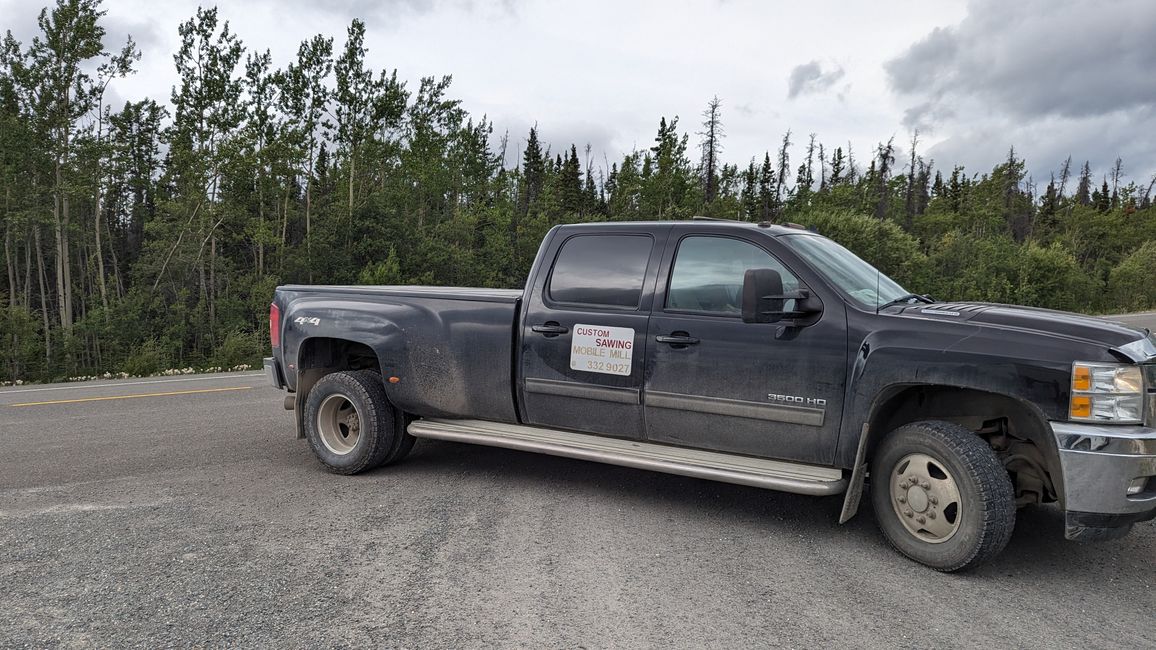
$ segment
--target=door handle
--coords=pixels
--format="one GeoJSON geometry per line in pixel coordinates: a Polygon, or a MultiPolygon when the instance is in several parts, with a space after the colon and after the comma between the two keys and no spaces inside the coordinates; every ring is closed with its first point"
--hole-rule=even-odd
{"type": "Polygon", "coordinates": [[[683,346],[688,345],[698,344],[700,339],[679,333],[674,335],[662,335],[656,336],[656,341],[660,343],[683,346]]]}
{"type": "Polygon", "coordinates": [[[534,332],[542,334],[548,337],[556,336],[567,333],[569,329],[568,327],[562,326],[556,322],[551,321],[544,324],[538,325],[533,325],[530,329],[534,332]]]}

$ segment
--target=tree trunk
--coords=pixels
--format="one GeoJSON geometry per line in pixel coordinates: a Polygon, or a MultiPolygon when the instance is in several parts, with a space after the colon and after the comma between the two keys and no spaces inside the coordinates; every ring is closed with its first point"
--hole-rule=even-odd
{"type": "Polygon", "coordinates": [[[43,250],[40,237],[39,226],[34,228],[34,240],[37,253],[37,260],[41,310],[43,325],[46,361],[51,362],[52,351],[50,323],[48,313],[48,304],[46,288],[46,277],[43,250]]]}
{"type": "Polygon", "coordinates": [[[306,205],[305,210],[306,232],[305,234],[308,272],[309,283],[313,282],[312,262],[311,251],[311,174],[307,174],[306,179],[305,197],[306,205]]]}
{"type": "Polygon", "coordinates": [[[197,262],[199,282],[200,298],[206,304],[208,303],[207,290],[207,276],[205,264],[203,258],[198,258],[197,262]]]}
{"type": "Polygon", "coordinates": [[[9,287],[8,297],[8,306],[16,306],[18,294],[16,271],[11,245],[11,238],[10,227],[7,227],[5,233],[4,245],[9,287]]]}
{"type": "Polygon", "coordinates": [[[107,313],[108,301],[103,254],[101,226],[101,196],[98,179],[95,203],[94,231],[95,239],[95,255],[98,277],[99,280],[98,285],[100,292],[102,305],[107,313]]]}
{"type": "Polygon", "coordinates": [[[105,231],[108,236],[110,252],[113,268],[114,282],[117,298],[123,298],[124,292],[123,280],[119,268],[119,262],[116,250],[115,241],[108,221],[105,221],[105,231]]]}
{"type": "Polygon", "coordinates": [[[67,316],[66,328],[70,330],[74,322],[73,313],[73,299],[72,266],[70,262],[71,245],[69,228],[70,222],[70,201],[66,194],[62,200],[63,210],[63,226],[61,234],[63,243],[63,263],[64,279],[63,284],[65,292],[62,298],[64,305],[64,312],[67,316]]]}
{"type": "Polygon", "coordinates": [[[82,270],[79,281],[80,285],[80,296],[79,300],[80,316],[82,321],[88,316],[88,297],[92,295],[91,286],[92,282],[91,277],[82,271],[89,268],[89,250],[87,246],[81,245],[78,250],[77,268],[82,270]]]}
{"type": "MultiPolygon", "coordinates": [[[[207,238],[206,233],[206,217],[203,212],[199,220],[199,228],[197,234],[197,238],[201,239],[202,244],[195,261],[197,268],[199,283],[199,294],[200,304],[207,307],[209,302],[208,291],[208,284],[206,266],[203,254],[204,244],[207,238]]],[[[211,198],[206,203],[207,207],[212,205],[211,198]]]]}
{"type": "Polygon", "coordinates": [[[283,270],[285,253],[287,246],[288,209],[289,197],[289,190],[287,187],[283,199],[282,214],[281,245],[279,256],[279,270],[283,270]]]}
{"type": "Polygon", "coordinates": [[[65,282],[65,270],[69,265],[67,247],[65,240],[64,209],[64,201],[62,183],[61,161],[58,157],[55,164],[55,179],[53,212],[54,220],[55,260],[55,274],[58,314],[62,327],[67,328],[70,321],[70,313],[65,304],[66,287],[65,282]]]}
{"type": "Polygon", "coordinates": [[[17,301],[18,290],[17,285],[17,272],[15,260],[11,245],[10,199],[11,188],[7,188],[5,206],[5,214],[10,218],[5,220],[5,231],[4,246],[6,265],[9,285],[8,302],[8,306],[14,306],[17,301]]]}
{"type": "Polygon", "coordinates": [[[209,289],[208,298],[210,327],[214,327],[215,321],[216,275],[215,277],[216,255],[216,238],[214,234],[211,236],[210,251],[209,278],[209,289]]]}
{"type": "Polygon", "coordinates": [[[31,235],[26,235],[25,242],[25,271],[23,304],[26,309],[31,310],[31,290],[32,285],[31,281],[32,265],[32,246],[31,235]]]}
{"type": "Polygon", "coordinates": [[[262,166],[262,174],[258,177],[259,200],[258,211],[259,223],[257,249],[257,256],[256,265],[259,278],[264,275],[264,233],[265,211],[265,200],[263,168],[262,166]]]}

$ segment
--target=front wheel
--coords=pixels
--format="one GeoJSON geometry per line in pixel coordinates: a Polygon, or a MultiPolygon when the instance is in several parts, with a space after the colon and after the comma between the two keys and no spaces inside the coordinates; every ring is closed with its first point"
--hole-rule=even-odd
{"type": "Polygon", "coordinates": [[[400,460],[409,452],[415,440],[404,431],[404,417],[388,402],[381,375],[370,370],[337,372],[324,376],[312,387],[306,400],[304,418],[307,439],[316,457],[331,471],[342,474],[355,474],[400,460]]]}
{"type": "Polygon", "coordinates": [[[909,557],[939,571],[952,572],[976,566],[996,556],[1010,540],[1015,520],[1015,497],[1010,477],[990,446],[974,433],[954,423],[938,421],[925,421],[905,425],[890,433],[877,448],[871,467],[871,497],[879,527],[892,546],[909,557]]]}

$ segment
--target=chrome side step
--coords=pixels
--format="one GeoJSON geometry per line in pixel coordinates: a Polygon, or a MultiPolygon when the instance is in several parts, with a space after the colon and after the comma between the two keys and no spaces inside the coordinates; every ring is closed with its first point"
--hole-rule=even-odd
{"type": "Polygon", "coordinates": [[[570,432],[550,429],[473,420],[422,419],[411,422],[407,432],[416,437],[493,446],[593,461],[616,465],[802,494],[823,496],[842,493],[848,486],[841,469],[755,458],[570,432]]]}

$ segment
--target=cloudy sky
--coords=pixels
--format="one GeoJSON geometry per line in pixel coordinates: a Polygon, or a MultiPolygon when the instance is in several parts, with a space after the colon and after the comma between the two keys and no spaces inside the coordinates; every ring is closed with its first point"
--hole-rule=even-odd
{"type": "MultiPolygon", "coordinates": [[[[592,145],[596,161],[650,146],[660,116],[677,116],[695,144],[706,102],[716,94],[723,101],[725,159],[742,164],[775,148],[787,128],[800,145],[813,132],[829,147],[850,142],[861,161],[879,140],[893,137],[904,146],[918,128],[924,154],[942,168],[957,163],[985,172],[1015,145],[1039,181],[1069,155],[1104,171],[1121,155],[1128,179],[1146,183],[1156,169],[1156,3],[1151,0],[810,0],[803,2],[744,0],[586,0],[579,2],[536,0],[236,0],[219,3],[221,14],[251,49],[271,49],[278,66],[290,61],[300,41],[318,32],[334,36],[339,49],[349,20],[360,16],[367,24],[371,63],[393,69],[414,88],[421,76],[453,74],[453,91],[472,113],[489,115],[497,132],[509,131],[512,150],[519,148],[533,123],[556,151],[572,142],[592,145]]],[[[106,0],[109,47],[130,32],[144,51],[139,73],[114,88],[119,98],[167,97],[174,80],[171,54],[177,49],[177,24],[194,13],[198,2],[186,0],[106,0]]],[[[0,0],[0,26],[26,41],[35,33],[36,0],[0,0]]]]}

